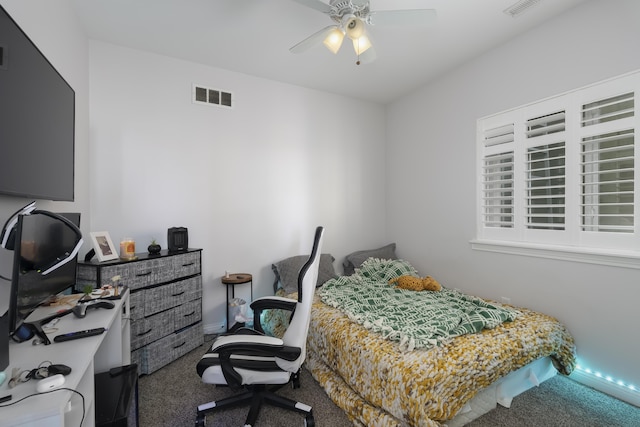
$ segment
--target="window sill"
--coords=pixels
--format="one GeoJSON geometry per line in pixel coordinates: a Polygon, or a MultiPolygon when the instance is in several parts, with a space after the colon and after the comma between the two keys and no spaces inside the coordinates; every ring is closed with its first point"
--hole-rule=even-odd
{"type": "Polygon", "coordinates": [[[499,241],[474,240],[470,241],[472,249],[483,251],[528,256],[578,262],[636,269],[640,269],[640,252],[634,251],[615,251],[599,250],[582,248],[546,245],[540,245],[517,242],[499,241]]]}

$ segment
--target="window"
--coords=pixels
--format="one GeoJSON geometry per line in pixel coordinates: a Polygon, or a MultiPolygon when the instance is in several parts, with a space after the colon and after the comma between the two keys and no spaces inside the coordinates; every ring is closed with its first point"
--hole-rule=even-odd
{"type": "Polygon", "coordinates": [[[473,242],[476,249],[498,250],[501,245],[505,251],[514,252],[513,248],[534,248],[533,255],[557,257],[557,252],[572,253],[571,259],[589,258],[592,263],[594,254],[602,254],[609,265],[611,257],[628,258],[624,265],[635,263],[633,267],[640,268],[640,238],[637,187],[640,173],[636,167],[639,156],[635,143],[640,119],[635,111],[636,98],[640,92],[640,71],[478,120],[478,205],[477,239],[473,242]]]}

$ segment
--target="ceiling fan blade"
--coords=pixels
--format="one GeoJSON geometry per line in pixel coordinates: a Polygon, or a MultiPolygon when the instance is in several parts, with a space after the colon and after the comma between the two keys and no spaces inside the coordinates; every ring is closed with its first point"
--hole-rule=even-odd
{"type": "Polygon", "coordinates": [[[301,53],[306,51],[311,48],[316,46],[323,42],[324,39],[328,36],[330,32],[339,27],[336,25],[332,25],[326,27],[303,40],[289,49],[293,53],[301,53]]]}
{"type": "Polygon", "coordinates": [[[395,10],[373,11],[371,13],[371,24],[374,25],[418,26],[424,26],[433,24],[437,18],[437,12],[433,9],[412,9],[408,10],[395,10]]]}
{"type": "Polygon", "coordinates": [[[319,0],[292,0],[298,3],[308,7],[319,11],[324,13],[328,13],[331,9],[329,5],[319,0]]]}

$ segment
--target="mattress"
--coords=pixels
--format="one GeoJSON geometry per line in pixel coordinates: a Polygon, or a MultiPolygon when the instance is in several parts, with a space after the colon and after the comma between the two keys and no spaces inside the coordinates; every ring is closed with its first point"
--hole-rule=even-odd
{"type": "MultiPolygon", "coordinates": [[[[528,309],[518,308],[521,315],[515,320],[481,332],[457,337],[435,348],[404,351],[395,343],[353,322],[342,311],[323,303],[317,295],[314,300],[308,336],[306,366],[334,402],[343,409],[355,425],[388,427],[411,426],[460,426],[492,409],[498,404],[508,407],[513,397],[555,374],[556,370],[563,374],[569,375],[575,366],[575,347],[573,339],[564,326],[554,318],[528,309]]],[[[271,313],[265,320],[270,324],[272,333],[281,334],[286,325],[287,316],[271,313]]]]}
{"type": "MultiPolygon", "coordinates": [[[[452,419],[441,423],[429,421],[419,425],[451,427],[461,427],[496,408],[498,404],[505,407],[510,407],[512,399],[533,387],[555,376],[557,372],[550,357],[543,357],[511,373],[480,391],[460,409],[452,419]]],[[[310,353],[307,358],[306,366],[323,387],[329,396],[336,396],[337,401],[349,401],[347,408],[360,408],[362,416],[349,416],[356,426],[364,426],[362,418],[376,419],[380,422],[370,425],[386,426],[395,425],[402,426],[406,425],[391,417],[379,408],[375,408],[366,402],[341,379],[338,374],[327,367],[316,354],[310,353]]]]}

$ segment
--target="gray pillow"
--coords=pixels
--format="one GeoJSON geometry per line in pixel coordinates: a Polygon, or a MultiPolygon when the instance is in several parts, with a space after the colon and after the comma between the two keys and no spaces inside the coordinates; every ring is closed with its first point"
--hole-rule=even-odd
{"type": "MultiPolygon", "coordinates": [[[[279,281],[286,294],[287,293],[298,291],[298,277],[300,270],[309,257],[308,255],[301,255],[288,258],[276,263],[272,264],[272,269],[276,277],[276,282],[273,287],[277,287],[279,281]]],[[[321,254],[320,256],[318,277],[316,287],[322,286],[328,280],[337,276],[333,266],[334,257],[330,254],[321,254]]]]}
{"type": "Polygon", "coordinates": [[[382,259],[388,259],[393,260],[398,259],[395,252],[396,247],[396,243],[392,243],[385,246],[375,249],[363,250],[354,252],[346,256],[343,264],[344,270],[344,275],[351,275],[354,273],[355,269],[359,267],[370,257],[382,259]]]}

